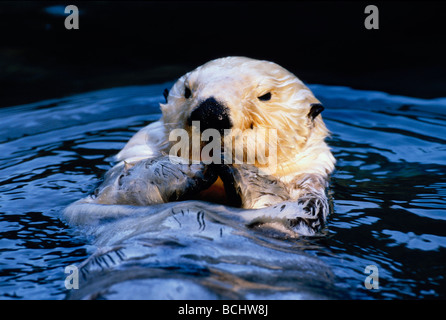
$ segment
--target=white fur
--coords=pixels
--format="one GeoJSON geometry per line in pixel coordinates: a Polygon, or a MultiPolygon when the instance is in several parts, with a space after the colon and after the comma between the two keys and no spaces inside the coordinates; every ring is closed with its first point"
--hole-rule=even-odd
{"type": "MultiPolygon", "coordinates": [[[[300,217],[304,221],[315,221],[310,224],[298,223],[296,227],[306,234],[311,234],[317,226],[322,225],[328,212],[328,205],[325,190],[330,173],[334,170],[335,160],[325,142],[328,132],[320,114],[313,118],[309,116],[312,104],[319,103],[310,90],[296,76],[273,62],[252,59],[244,57],[227,57],[211,61],[184,75],[172,87],[167,98],[167,103],[161,104],[162,118],[138,131],[117,155],[116,160],[121,162],[112,170],[117,178],[119,170],[126,172],[127,165],[168,153],[173,143],[168,139],[170,131],[181,128],[191,132],[187,119],[200,102],[213,97],[230,109],[230,117],[233,124],[231,139],[236,137],[236,132],[245,134],[249,137],[255,128],[276,129],[278,134],[277,149],[277,167],[272,172],[259,161],[255,163],[259,170],[266,170],[268,177],[260,186],[261,190],[250,190],[252,186],[246,186],[247,195],[260,195],[258,199],[254,198],[242,205],[244,209],[263,208],[261,212],[241,214],[257,219],[268,216],[280,219],[296,219],[300,217]],[[269,185],[280,183],[284,185],[282,193],[277,197],[268,194],[269,185]],[[281,211],[275,207],[267,208],[275,203],[283,201],[284,197],[295,204],[287,206],[287,210],[281,211]],[[269,92],[271,96],[270,101],[262,101],[257,98],[269,92]],[[184,94],[186,86],[191,92],[191,97],[186,98],[184,94]]],[[[79,214],[116,215],[119,211],[126,215],[142,211],[130,206],[108,205],[98,205],[93,198],[80,201],[66,210],[66,218],[71,221],[79,221],[79,214]]],[[[261,144],[250,143],[245,148],[260,148],[261,144]]],[[[116,199],[111,199],[110,203],[116,203],[116,199]]],[[[113,185],[119,186],[114,180],[113,185]]],[[[110,196],[117,193],[109,192],[110,196]]],[[[106,190],[106,186],[101,189],[106,190]]]]}

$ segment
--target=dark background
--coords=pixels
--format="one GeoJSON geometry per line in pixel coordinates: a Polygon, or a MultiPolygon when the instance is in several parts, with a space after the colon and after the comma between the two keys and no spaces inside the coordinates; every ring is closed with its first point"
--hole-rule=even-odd
{"type": "Polygon", "coordinates": [[[69,94],[110,87],[156,83],[173,80],[208,60],[228,55],[242,55],[276,62],[293,72],[306,83],[342,85],[360,89],[378,90],[395,94],[427,98],[446,97],[446,6],[444,2],[321,2],[289,1],[260,2],[252,1],[238,2],[220,1],[214,2],[132,1],[104,1],[98,2],[66,1],[1,1],[0,6],[0,107],[14,105],[64,96],[69,94]],[[69,4],[77,5],[80,11],[79,30],[67,30],[64,26],[65,15],[62,9],[69,4]],[[369,3],[379,7],[379,30],[367,30],[364,26],[365,8],[369,3]]]}

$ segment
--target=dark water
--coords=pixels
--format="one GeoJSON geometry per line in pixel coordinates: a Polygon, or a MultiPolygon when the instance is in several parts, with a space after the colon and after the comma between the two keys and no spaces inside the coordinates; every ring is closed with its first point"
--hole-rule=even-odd
{"type": "MultiPolygon", "coordinates": [[[[347,88],[312,85],[311,89],[325,105],[324,118],[333,135],[329,142],[338,161],[337,170],[332,178],[330,193],[333,199],[333,213],[329,216],[328,226],[320,237],[295,239],[269,237],[215,215],[206,217],[184,213],[163,221],[163,229],[151,231],[124,252],[106,255],[95,265],[108,264],[109,268],[99,268],[99,279],[110,279],[120,274],[120,285],[115,285],[111,280],[105,285],[112,288],[104,297],[167,298],[258,298],[281,299],[319,298],[384,299],[446,299],[446,98],[427,100],[388,95],[380,92],[358,91],[347,88]],[[364,270],[369,265],[375,265],[379,272],[379,289],[369,289],[364,286],[367,275],[364,270]],[[128,256],[130,262],[120,264],[119,254],[128,256]],[[123,275],[139,273],[139,279],[126,279],[123,275]]],[[[64,299],[68,293],[64,285],[66,265],[79,265],[97,251],[97,244],[90,234],[69,226],[60,220],[62,210],[70,203],[90,193],[110,164],[111,158],[140,127],[160,118],[158,104],[162,99],[162,90],[171,84],[115,88],[0,110],[0,299],[64,299]]],[[[102,290],[96,286],[70,293],[73,298],[102,290]]]]}

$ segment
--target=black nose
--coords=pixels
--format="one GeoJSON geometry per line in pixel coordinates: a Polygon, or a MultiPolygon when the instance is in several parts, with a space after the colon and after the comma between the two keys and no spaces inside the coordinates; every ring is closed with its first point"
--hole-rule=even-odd
{"type": "Polygon", "coordinates": [[[190,126],[192,125],[192,121],[200,121],[200,130],[203,131],[210,128],[218,130],[223,136],[224,132],[224,129],[230,129],[232,125],[229,113],[229,109],[227,107],[220,103],[212,97],[211,97],[200,103],[196,109],[192,113],[188,120],[190,126]]]}

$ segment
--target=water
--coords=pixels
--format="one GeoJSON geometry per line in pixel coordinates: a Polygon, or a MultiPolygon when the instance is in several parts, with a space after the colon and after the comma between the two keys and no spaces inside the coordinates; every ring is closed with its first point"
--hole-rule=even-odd
{"type": "MultiPolygon", "coordinates": [[[[319,237],[294,239],[260,233],[225,217],[223,208],[215,207],[212,213],[200,214],[185,210],[169,217],[155,212],[153,218],[133,217],[127,223],[146,228],[128,239],[124,247],[113,247],[108,232],[119,229],[120,222],[106,222],[91,229],[70,227],[60,220],[63,208],[91,192],[110,165],[111,158],[138,129],[160,117],[158,103],[163,100],[161,91],[170,84],[115,88],[0,110],[0,299],[57,299],[86,297],[99,298],[246,298],[289,299],[314,298],[371,299],[446,299],[445,272],[446,232],[446,98],[427,100],[389,95],[384,93],[318,85],[309,86],[326,107],[323,116],[332,134],[329,142],[338,161],[331,183],[330,193],[333,200],[333,211],[329,218],[327,227],[319,237]],[[66,290],[64,268],[69,265],[84,266],[79,290],[66,290]],[[364,271],[368,265],[375,265],[379,272],[379,288],[369,290],[364,285],[367,275],[364,271]],[[105,247],[100,244],[94,234],[98,235],[105,247]]],[[[125,238],[121,231],[116,237],[125,238]]]]}

